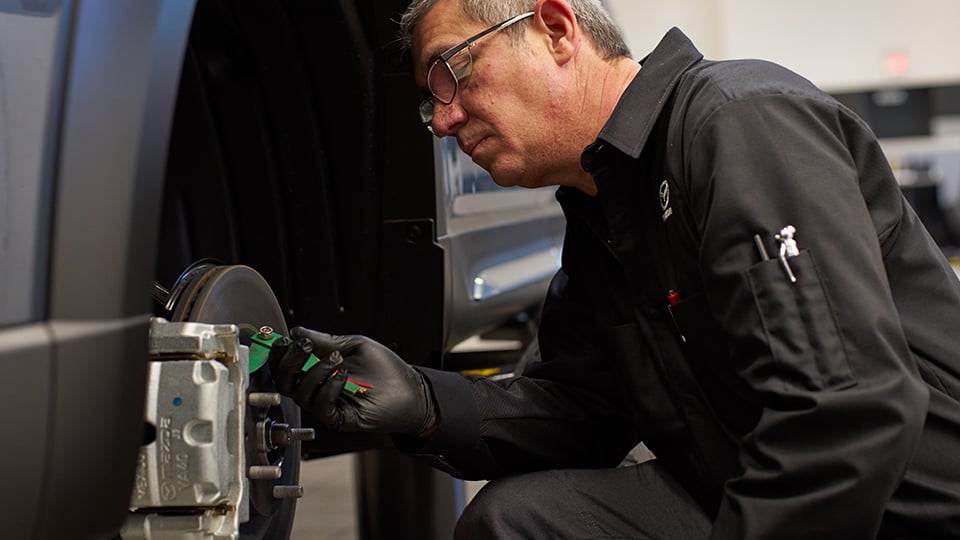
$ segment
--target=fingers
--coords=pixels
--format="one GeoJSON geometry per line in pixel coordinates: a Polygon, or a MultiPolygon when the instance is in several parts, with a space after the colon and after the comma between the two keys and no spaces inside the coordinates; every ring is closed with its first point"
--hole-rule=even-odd
{"type": "MultiPolygon", "coordinates": [[[[327,417],[323,421],[332,423],[324,424],[329,428],[339,431],[345,429],[343,412],[345,407],[349,405],[339,400],[348,378],[348,371],[342,366],[338,370],[334,372],[327,382],[318,389],[316,398],[318,402],[322,403],[327,417]]],[[[340,357],[339,353],[335,352],[330,355],[340,357]]]]}
{"type": "Polygon", "coordinates": [[[301,338],[291,342],[288,338],[282,337],[276,340],[271,348],[268,358],[271,373],[280,393],[290,396],[304,374],[302,369],[310,357],[314,350],[313,344],[309,339],[301,338]]]}
{"type": "Polygon", "coordinates": [[[309,356],[309,352],[305,353],[298,347],[292,347],[292,341],[285,337],[280,337],[272,344],[267,360],[270,367],[270,371],[280,393],[289,396],[298,376],[298,369],[291,369],[299,360],[301,366],[309,356]]]}
{"type": "Polygon", "coordinates": [[[290,331],[290,335],[295,338],[305,338],[310,340],[313,344],[317,352],[318,357],[324,356],[336,350],[343,350],[352,346],[355,336],[341,336],[329,334],[301,327],[295,327],[290,331]]]}
{"type": "Polygon", "coordinates": [[[314,366],[304,373],[300,380],[295,386],[292,396],[295,402],[306,408],[315,409],[332,406],[346,382],[346,377],[339,377],[344,371],[337,368],[344,362],[342,356],[336,351],[322,359],[314,366]],[[321,389],[333,388],[333,400],[325,395],[320,393],[321,389]]]}
{"type": "Polygon", "coordinates": [[[305,373],[294,389],[293,398],[295,402],[303,408],[309,410],[325,427],[339,432],[343,427],[343,411],[337,400],[347,381],[347,374],[345,369],[340,369],[343,359],[339,352],[334,351],[305,373]]]}

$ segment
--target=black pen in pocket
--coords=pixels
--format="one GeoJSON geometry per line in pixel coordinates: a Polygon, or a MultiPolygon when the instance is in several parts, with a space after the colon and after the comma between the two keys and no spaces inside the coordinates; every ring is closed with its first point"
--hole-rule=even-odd
{"type": "Polygon", "coordinates": [[[755,234],[753,237],[754,242],[760,257],[761,261],[765,261],[769,260],[768,254],[761,238],[759,234],[755,234]]]}

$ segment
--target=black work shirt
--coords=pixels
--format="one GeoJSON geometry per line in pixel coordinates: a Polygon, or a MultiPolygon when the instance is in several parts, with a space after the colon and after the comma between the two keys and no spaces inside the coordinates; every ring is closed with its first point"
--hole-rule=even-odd
{"type": "Polygon", "coordinates": [[[960,358],[960,334],[952,327],[960,317],[960,282],[907,204],[871,131],[855,115],[795,73],[763,61],[707,62],[679,30],[673,29],[646,60],[597,139],[583,154],[582,165],[597,181],[596,199],[565,187],[557,191],[568,221],[561,269],[551,284],[541,320],[541,361],[520,378],[498,382],[426,370],[441,411],[442,426],[422,451],[438,455],[456,473],[467,478],[488,478],[544,468],[613,466],[637,440],[643,440],[715,519],[714,538],[864,538],[910,536],[960,537],[960,358]],[[799,254],[781,262],[777,234],[788,225],[795,227],[799,254]]]}

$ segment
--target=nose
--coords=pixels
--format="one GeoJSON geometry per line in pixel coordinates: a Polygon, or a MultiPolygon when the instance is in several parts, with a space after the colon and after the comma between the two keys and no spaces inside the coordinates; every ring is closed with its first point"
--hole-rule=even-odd
{"type": "Polygon", "coordinates": [[[435,103],[433,117],[431,125],[434,133],[437,137],[454,136],[467,119],[467,115],[465,110],[459,103],[459,99],[455,98],[450,104],[435,103]]]}

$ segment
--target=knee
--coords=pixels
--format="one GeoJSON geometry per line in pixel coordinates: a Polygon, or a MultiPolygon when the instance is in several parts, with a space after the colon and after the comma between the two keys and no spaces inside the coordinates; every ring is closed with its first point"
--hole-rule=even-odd
{"type": "Polygon", "coordinates": [[[513,538],[524,537],[523,532],[535,518],[536,509],[534,507],[537,498],[529,494],[533,487],[522,477],[506,477],[487,483],[474,497],[464,510],[457,523],[454,535],[454,539],[501,538],[513,538]]]}

